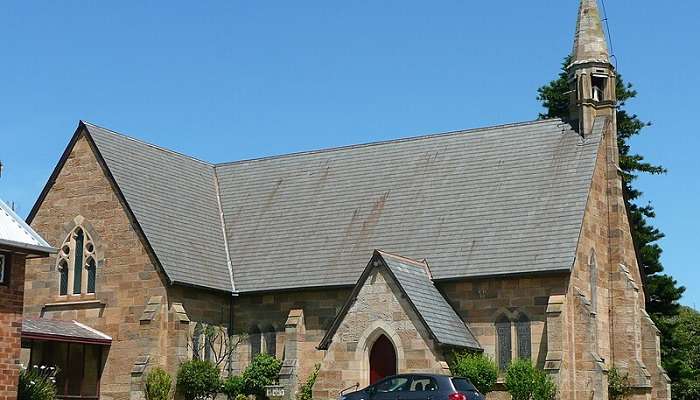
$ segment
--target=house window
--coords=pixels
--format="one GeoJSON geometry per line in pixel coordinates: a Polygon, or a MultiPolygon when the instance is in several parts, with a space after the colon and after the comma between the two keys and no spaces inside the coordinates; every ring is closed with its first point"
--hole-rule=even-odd
{"type": "Polygon", "coordinates": [[[503,315],[497,319],[495,324],[497,339],[497,351],[498,365],[500,370],[505,371],[511,363],[512,356],[511,333],[511,321],[505,316],[503,315]]]}
{"type": "Polygon", "coordinates": [[[9,270],[9,257],[3,254],[0,254],[0,284],[8,284],[9,282],[10,275],[9,270]]]}
{"type": "Polygon", "coordinates": [[[56,268],[59,276],[59,295],[64,296],[70,294],[74,295],[87,294],[94,294],[96,291],[96,279],[97,265],[95,253],[95,245],[93,241],[86,231],[81,227],[76,227],[68,236],[62,245],[60,250],[56,268]]]}
{"type": "Polygon", "coordinates": [[[531,326],[529,318],[525,314],[521,314],[516,323],[516,327],[518,348],[518,358],[525,359],[531,359],[531,326]]]}

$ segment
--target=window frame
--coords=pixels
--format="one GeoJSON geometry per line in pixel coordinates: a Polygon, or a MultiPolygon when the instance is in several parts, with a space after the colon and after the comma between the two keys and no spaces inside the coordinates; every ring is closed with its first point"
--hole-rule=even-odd
{"type": "Polygon", "coordinates": [[[83,225],[77,225],[69,233],[61,245],[57,259],[55,268],[58,273],[58,296],[62,298],[72,298],[84,296],[94,296],[97,291],[97,271],[100,264],[97,260],[97,248],[93,237],[83,225]],[[65,265],[66,271],[66,278],[65,293],[63,290],[62,282],[63,278],[62,265],[65,265]],[[89,278],[93,278],[92,285],[89,278]]]}
{"type": "Polygon", "coordinates": [[[531,321],[526,314],[521,313],[515,322],[517,345],[517,359],[525,359],[532,360],[532,334],[531,321]]]}
{"type": "Polygon", "coordinates": [[[494,325],[496,336],[496,347],[497,365],[500,372],[505,372],[512,362],[513,361],[512,330],[512,321],[505,315],[500,315],[495,321],[494,325]],[[503,331],[503,340],[501,340],[501,335],[498,331],[503,331]],[[507,357],[503,358],[505,354],[507,357]]]}
{"type": "Polygon", "coordinates": [[[254,326],[249,329],[248,339],[249,341],[249,353],[251,362],[258,355],[263,353],[264,349],[263,348],[263,335],[260,330],[257,326],[254,326]]]}
{"type": "Polygon", "coordinates": [[[5,253],[0,253],[0,285],[5,286],[9,286],[11,279],[11,259],[9,254],[5,253]]]}

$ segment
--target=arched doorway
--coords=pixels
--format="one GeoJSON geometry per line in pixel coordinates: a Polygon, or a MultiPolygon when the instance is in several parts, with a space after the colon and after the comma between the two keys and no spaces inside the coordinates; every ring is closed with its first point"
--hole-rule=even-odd
{"type": "Polygon", "coordinates": [[[370,384],[373,384],[382,379],[388,376],[395,375],[397,362],[396,357],[396,352],[392,343],[385,335],[380,335],[372,346],[369,357],[370,371],[370,384]]]}

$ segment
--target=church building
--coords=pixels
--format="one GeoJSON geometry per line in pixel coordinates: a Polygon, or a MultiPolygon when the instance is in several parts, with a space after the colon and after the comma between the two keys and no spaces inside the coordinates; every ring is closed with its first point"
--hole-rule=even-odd
{"type": "MultiPolygon", "coordinates": [[[[541,120],[219,164],[202,161],[81,121],[27,220],[59,253],[27,262],[22,337],[26,362],[57,365],[64,372],[58,380],[61,397],[141,400],[143,378],[150,368],[161,366],[174,376],[179,364],[193,357],[216,359],[226,375],[240,373],[257,353],[268,353],[284,361],[280,381],[291,397],[318,364],[320,368],[313,399],[336,399],[344,388],[367,385],[390,374],[414,372],[449,373],[448,362],[454,351],[483,352],[494,359],[502,372],[515,358],[528,358],[554,378],[561,399],[608,399],[608,372],[612,367],[629,376],[633,399],[670,399],[670,385],[660,361],[659,332],[645,310],[645,293],[622,193],[616,122],[616,78],[595,0],[581,0],[569,76],[571,85],[570,118],[541,120]],[[224,361],[206,331],[214,327],[242,341],[224,361]]],[[[491,398],[508,398],[501,380],[491,398]]]]}

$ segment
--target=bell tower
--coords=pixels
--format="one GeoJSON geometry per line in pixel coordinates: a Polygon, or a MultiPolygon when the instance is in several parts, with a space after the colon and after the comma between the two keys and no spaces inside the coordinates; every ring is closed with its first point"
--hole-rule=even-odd
{"type": "Polygon", "coordinates": [[[616,125],[616,76],[614,67],[610,62],[608,46],[603,29],[598,7],[597,0],[581,0],[573,49],[571,63],[568,67],[570,87],[570,123],[584,138],[591,133],[595,118],[601,116],[608,116],[611,122],[616,125]]]}

